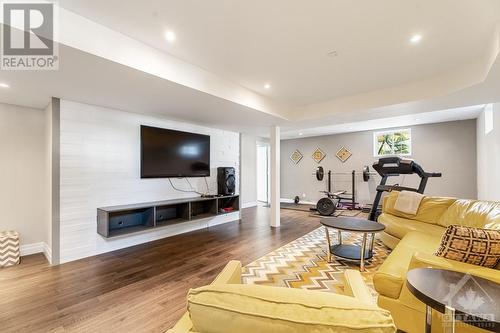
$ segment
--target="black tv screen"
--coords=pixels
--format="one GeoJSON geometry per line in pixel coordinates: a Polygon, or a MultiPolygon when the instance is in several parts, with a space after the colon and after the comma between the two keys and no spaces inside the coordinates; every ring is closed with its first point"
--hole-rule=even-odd
{"type": "Polygon", "coordinates": [[[210,136],[167,129],[145,126],[141,126],[141,178],[194,177],[210,176],[210,136]]]}

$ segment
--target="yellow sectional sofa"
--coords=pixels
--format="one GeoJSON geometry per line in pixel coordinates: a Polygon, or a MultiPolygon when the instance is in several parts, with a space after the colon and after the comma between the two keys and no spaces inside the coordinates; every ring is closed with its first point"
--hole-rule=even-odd
{"type": "MultiPolygon", "coordinates": [[[[379,216],[378,221],[387,227],[380,237],[383,243],[394,249],[375,274],[373,280],[375,288],[379,294],[378,305],[383,308],[390,310],[398,329],[410,333],[417,333],[424,332],[425,320],[425,305],[414,297],[406,286],[406,273],[413,268],[430,267],[439,268],[463,272],[482,277],[500,283],[500,275],[499,266],[494,269],[463,263],[435,256],[434,252],[438,249],[443,233],[449,225],[459,225],[500,230],[500,203],[439,197],[425,197],[422,201],[416,215],[410,215],[402,213],[394,209],[394,205],[400,192],[392,192],[383,199],[383,213],[379,216]]],[[[433,313],[433,332],[442,332],[440,314],[433,313]]],[[[482,330],[468,326],[457,328],[457,332],[480,332],[482,330]]]]}
{"type": "Polygon", "coordinates": [[[241,284],[241,262],[231,260],[211,285],[191,290],[188,295],[188,311],[168,333],[208,332],[239,333],[304,333],[308,332],[323,333],[331,332],[340,333],[344,332],[369,333],[394,333],[396,328],[389,312],[378,307],[358,271],[350,270],[345,271],[345,291],[348,296],[308,290],[241,284]]]}

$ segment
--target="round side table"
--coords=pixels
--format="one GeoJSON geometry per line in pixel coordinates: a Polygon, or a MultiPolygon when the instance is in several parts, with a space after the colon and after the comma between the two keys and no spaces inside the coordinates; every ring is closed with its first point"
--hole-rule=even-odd
{"type": "Polygon", "coordinates": [[[491,332],[500,332],[500,285],[492,281],[460,272],[429,268],[420,268],[411,270],[407,274],[407,287],[414,296],[426,305],[426,333],[430,333],[432,324],[432,309],[445,314],[444,321],[446,332],[454,332],[457,320],[470,325],[478,327],[491,332]]]}
{"type": "Polygon", "coordinates": [[[321,222],[325,229],[328,247],[328,256],[327,260],[331,262],[331,255],[350,260],[360,260],[360,271],[365,271],[365,260],[372,258],[375,233],[385,230],[385,225],[379,223],[359,218],[345,217],[321,217],[321,222]],[[353,244],[344,244],[342,241],[342,232],[347,232],[362,233],[363,235],[362,245],[360,246],[353,244]],[[331,244],[329,228],[336,229],[338,232],[338,244],[331,244]],[[370,237],[370,242],[367,247],[368,234],[370,237]]]}

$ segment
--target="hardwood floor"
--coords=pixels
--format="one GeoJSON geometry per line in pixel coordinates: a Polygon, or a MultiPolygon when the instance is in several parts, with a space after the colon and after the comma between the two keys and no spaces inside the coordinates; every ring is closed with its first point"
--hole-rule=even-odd
{"type": "Polygon", "coordinates": [[[310,217],[307,212],[282,210],[281,228],[272,230],[268,225],[269,209],[260,207],[242,210],[242,222],[222,225],[177,236],[52,267],[48,265],[41,254],[24,257],[20,266],[0,270],[0,332],[64,332],[68,331],[87,332],[163,332],[172,326],[185,310],[185,299],[188,289],[210,283],[227,262],[232,259],[240,260],[244,265],[289,242],[319,227],[319,219],[310,217]]]}

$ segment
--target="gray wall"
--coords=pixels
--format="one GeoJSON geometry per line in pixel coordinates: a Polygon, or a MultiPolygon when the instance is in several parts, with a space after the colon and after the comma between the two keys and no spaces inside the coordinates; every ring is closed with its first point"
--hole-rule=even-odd
{"type": "MultiPolygon", "coordinates": [[[[303,196],[302,201],[315,202],[323,195],[317,191],[326,189],[326,181],[318,182],[313,174],[318,165],[335,172],[349,172],[353,170],[361,170],[364,165],[370,165],[378,159],[373,156],[373,131],[361,132],[306,138],[287,140],[281,141],[281,198],[291,199],[296,195],[303,196]],[[335,154],[343,145],[354,154],[344,163],[338,160],[335,154]],[[325,158],[319,165],[311,157],[313,151],[318,147],[326,153],[325,158]],[[288,158],[296,148],[304,155],[302,160],[296,165],[288,158]]],[[[430,179],[425,193],[429,195],[451,196],[463,198],[477,198],[476,175],[476,120],[471,120],[424,125],[412,126],[412,156],[427,172],[442,172],[444,177],[430,179]]],[[[381,179],[377,176],[372,176],[369,182],[363,182],[360,174],[356,177],[357,195],[360,203],[370,203],[373,199],[376,186],[381,179]]],[[[333,190],[351,190],[351,174],[333,176],[333,190]]],[[[418,177],[414,175],[409,175],[390,182],[413,187],[418,183],[418,177]]]]}
{"type": "Polygon", "coordinates": [[[489,133],[485,134],[485,112],[482,112],[477,122],[477,164],[478,168],[477,172],[478,182],[478,198],[483,200],[500,201],[500,116],[500,103],[498,103],[493,105],[493,128],[489,133]]]}

